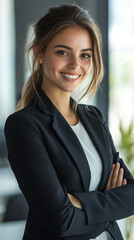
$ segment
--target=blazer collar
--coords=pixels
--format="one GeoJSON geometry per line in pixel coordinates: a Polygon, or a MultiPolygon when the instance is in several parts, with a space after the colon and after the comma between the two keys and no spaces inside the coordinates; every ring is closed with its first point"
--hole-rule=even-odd
{"type": "Polygon", "coordinates": [[[53,115],[55,108],[54,104],[52,102],[42,89],[38,89],[38,91],[39,97],[36,95],[34,96],[34,100],[35,102],[38,106],[41,111],[47,114],[52,115],[53,115]],[[40,97],[40,100],[39,98],[40,97]]]}

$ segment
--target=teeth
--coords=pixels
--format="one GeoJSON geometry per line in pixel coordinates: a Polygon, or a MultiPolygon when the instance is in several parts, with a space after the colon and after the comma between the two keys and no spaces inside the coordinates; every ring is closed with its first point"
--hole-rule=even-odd
{"type": "Polygon", "coordinates": [[[62,75],[69,78],[74,79],[78,78],[79,75],[71,75],[63,73],[62,74],[62,75]]]}

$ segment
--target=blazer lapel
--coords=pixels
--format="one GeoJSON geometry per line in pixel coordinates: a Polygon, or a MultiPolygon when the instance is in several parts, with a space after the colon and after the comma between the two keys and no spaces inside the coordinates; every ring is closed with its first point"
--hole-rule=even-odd
{"type": "Polygon", "coordinates": [[[88,191],[89,189],[89,185],[91,176],[89,167],[85,154],[81,145],[77,137],[73,131],[70,126],[64,118],[58,111],[59,110],[55,109],[55,113],[53,118],[53,122],[52,126],[55,131],[69,153],[74,161],[76,166],[78,169],[81,179],[84,191],[88,191]]]}
{"type": "Polygon", "coordinates": [[[39,101],[37,97],[36,100],[36,102],[41,111],[42,111],[46,114],[50,114],[53,119],[52,123],[52,127],[61,141],[64,145],[64,146],[72,157],[73,161],[74,161],[80,175],[82,183],[83,189],[84,191],[88,191],[89,190],[89,186],[91,175],[88,163],[83,149],[77,137],[73,131],[70,126],[62,115],[43,91],[40,88],[39,92],[39,96],[41,97],[42,102],[39,101]]]}
{"type": "MultiPolygon", "coordinates": [[[[105,187],[106,182],[111,170],[112,162],[113,158],[111,153],[109,149],[110,149],[104,128],[102,123],[100,119],[99,118],[94,116],[92,110],[87,110],[81,106],[79,104],[78,109],[78,114],[80,119],[88,133],[90,137],[100,156],[102,161],[103,169],[101,181],[99,187],[100,190],[103,190],[105,187]],[[111,160],[111,166],[110,163],[110,158],[111,160]]],[[[90,109],[90,106],[89,107],[90,109]]]]}

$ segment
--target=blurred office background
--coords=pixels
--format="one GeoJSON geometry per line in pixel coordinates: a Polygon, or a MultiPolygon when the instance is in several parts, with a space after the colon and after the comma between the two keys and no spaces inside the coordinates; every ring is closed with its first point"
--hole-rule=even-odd
{"type": "MultiPolygon", "coordinates": [[[[18,101],[22,87],[27,78],[30,73],[28,67],[25,54],[25,49],[32,36],[33,31],[32,26],[39,18],[45,14],[50,6],[54,6],[63,3],[75,3],[88,10],[97,21],[100,27],[103,37],[103,54],[105,69],[105,75],[100,89],[93,100],[93,104],[97,105],[103,113],[108,123],[116,145],[117,149],[121,150],[121,154],[127,159],[129,147],[131,151],[131,161],[127,162],[132,171],[134,172],[134,117],[134,35],[134,0],[78,0],[73,1],[69,0],[64,1],[58,0],[7,0],[0,0],[0,240],[21,240],[23,233],[28,207],[19,189],[18,185],[10,168],[7,158],[7,153],[4,135],[4,126],[7,116],[15,111],[17,101],[18,101]],[[131,145],[124,144],[124,136],[131,141],[131,145]]],[[[130,219],[126,229],[126,223],[121,223],[123,233],[126,239],[130,240],[134,239],[134,229],[130,227],[132,220],[130,219]]]]}

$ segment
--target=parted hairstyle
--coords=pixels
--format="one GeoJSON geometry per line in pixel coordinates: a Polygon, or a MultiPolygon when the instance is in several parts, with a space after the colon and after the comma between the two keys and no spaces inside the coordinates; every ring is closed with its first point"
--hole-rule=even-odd
{"type": "Polygon", "coordinates": [[[35,94],[41,100],[38,93],[38,89],[41,88],[43,77],[43,73],[42,66],[37,60],[40,53],[45,53],[45,50],[49,42],[59,33],[66,28],[71,26],[80,26],[88,31],[91,38],[93,51],[92,60],[93,73],[90,81],[87,88],[82,97],[83,98],[87,93],[91,97],[93,97],[101,80],[102,80],[104,74],[104,70],[101,49],[102,51],[102,39],[100,31],[98,26],[95,20],[89,15],[88,11],[75,4],[61,4],[60,6],[54,7],[49,8],[48,12],[34,25],[34,38],[32,42],[29,46],[27,51],[29,57],[31,50],[32,52],[36,46],[36,50],[37,48],[36,54],[33,54],[32,70],[29,78],[24,85],[20,99],[17,106],[17,110],[21,109],[27,106],[31,101],[35,94]]]}

